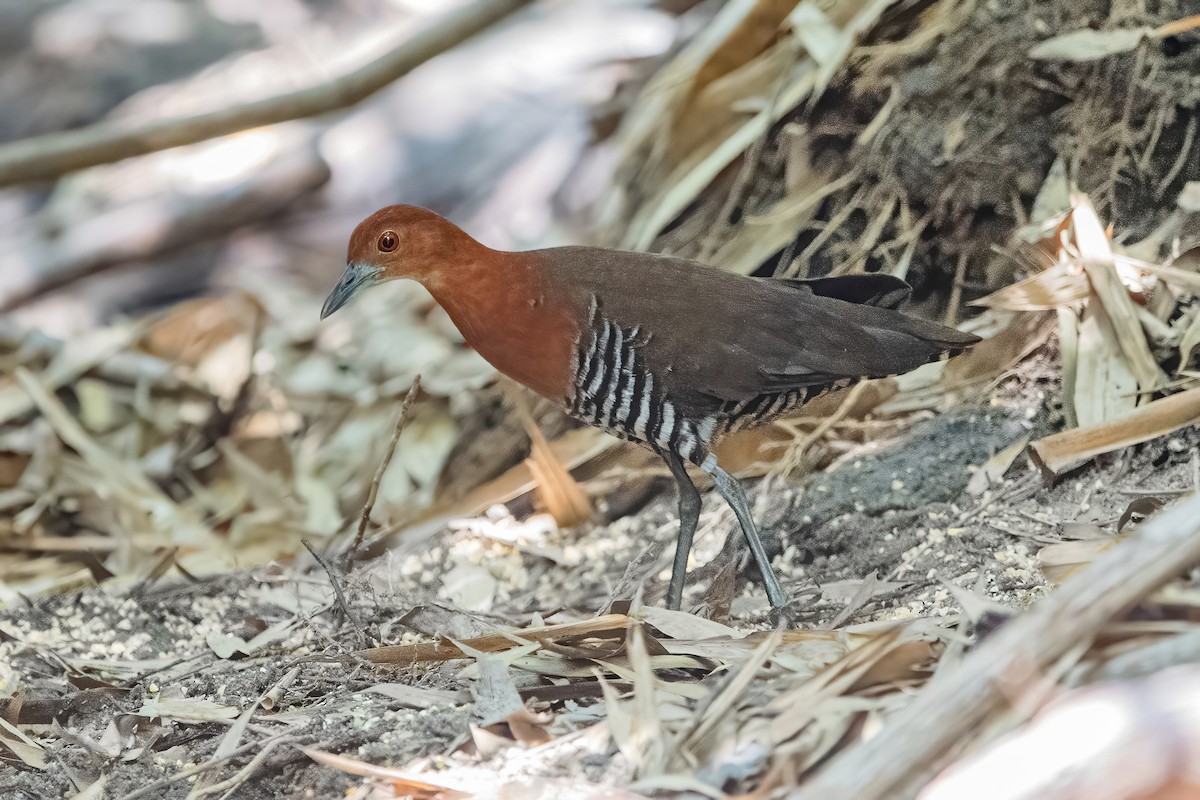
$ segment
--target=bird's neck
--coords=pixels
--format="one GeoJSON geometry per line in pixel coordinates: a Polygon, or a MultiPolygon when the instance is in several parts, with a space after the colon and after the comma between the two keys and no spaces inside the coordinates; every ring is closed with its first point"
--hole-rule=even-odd
{"type": "Polygon", "coordinates": [[[579,336],[579,322],[561,287],[555,285],[542,262],[534,254],[501,252],[483,249],[449,266],[426,284],[434,298],[447,312],[468,344],[501,372],[559,404],[566,404],[573,391],[575,353],[579,336]]]}

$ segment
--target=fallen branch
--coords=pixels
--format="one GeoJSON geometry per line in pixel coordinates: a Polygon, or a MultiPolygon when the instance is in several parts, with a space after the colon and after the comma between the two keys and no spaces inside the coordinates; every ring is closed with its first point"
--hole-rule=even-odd
{"type": "Polygon", "coordinates": [[[1200,422],[1200,388],[1182,392],[1151,402],[1118,419],[1084,428],[1071,429],[1039,439],[1030,445],[1029,453],[1048,482],[1102,454],[1171,434],[1180,429],[1200,422]]]}
{"type": "MultiPolygon", "coordinates": [[[[88,215],[52,238],[35,226],[16,238],[10,251],[0,255],[0,271],[7,275],[0,292],[0,314],[118,265],[150,260],[166,252],[222,236],[228,232],[270,219],[299,199],[319,189],[330,179],[330,169],[311,140],[285,145],[278,154],[224,186],[184,191],[162,187],[88,215]]],[[[183,260],[172,264],[173,281],[184,285],[199,278],[183,260]]],[[[155,186],[151,171],[127,177],[136,185],[155,186]]],[[[132,278],[128,285],[139,285],[132,278]]]]}
{"type": "Polygon", "coordinates": [[[878,800],[910,795],[916,783],[931,772],[990,717],[1010,709],[1011,692],[1004,691],[1023,676],[1042,674],[1068,652],[1087,645],[1105,625],[1167,581],[1200,560],[1200,494],[1193,496],[1142,526],[1138,534],[1106,553],[1025,614],[1011,621],[982,643],[955,671],[934,682],[904,709],[891,717],[879,735],[838,755],[806,785],[788,795],[789,800],[878,800]]]}
{"type": "Polygon", "coordinates": [[[192,115],[149,121],[111,120],[75,130],[55,133],[0,146],[0,186],[59,177],[68,172],[210,139],[255,127],[314,116],[354,105],[385,87],[427,61],[457,45],[527,4],[531,0],[479,0],[471,5],[445,16],[365,66],[320,84],[250,102],[192,115]]]}

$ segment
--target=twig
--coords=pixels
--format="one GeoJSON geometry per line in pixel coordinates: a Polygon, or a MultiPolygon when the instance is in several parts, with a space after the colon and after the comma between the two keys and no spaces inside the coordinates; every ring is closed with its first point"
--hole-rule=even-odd
{"type": "Polygon", "coordinates": [[[344,616],[348,620],[355,631],[359,647],[365,646],[366,640],[365,632],[351,611],[341,587],[341,579],[327,559],[306,539],[300,539],[303,545],[326,572],[336,597],[337,602],[344,616]]]}
{"type": "Polygon", "coordinates": [[[270,97],[197,114],[149,121],[110,120],[76,130],[55,133],[0,146],[0,186],[36,180],[56,178],[68,172],[183,145],[190,144],[256,127],[314,116],[354,105],[385,87],[427,61],[475,35],[530,2],[526,0],[479,0],[431,24],[372,62],[326,82],[270,97]]]}
{"type": "Polygon", "coordinates": [[[1005,712],[1011,699],[1005,691],[1015,676],[1043,672],[1066,654],[1092,641],[1100,630],[1166,581],[1200,561],[1200,495],[1195,495],[1138,528],[1139,533],[1116,545],[1025,614],[1012,620],[983,642],[956,670],[933,684],[904,709],[891,717],[882,731],[873,738],[838,755],[810,783],[788,795],[789,800],[877,800],[910,795],[914,786],[994,715],[1005,712]]]}
{"type": "Polygon", "coordinates": [[[382,478],[392,458],[399,439],[409,420],[410,412],[414,400],[420,388],[421,376],[417,375],[400,408],[391,440],[375,474],[360,518],[355,538],[345,557],[344,568],[348,572],[363,540],[373,507],[376,501],[382,478]]]}
{"type": "Polygon", "coordinates": [[[123,796],[120,800],[134,800],[156,794],[173,783],[207,771],[234,758],[261,747],[266,748],[286,739],[293,740],[297,738],[286,733],[282,733],[264,741],[251,742],[243,745],[221,758],[215,759],[186,768],[170,776],[155,781],[131,792],[123,796]]]}
{"type": "Polygon", "coordinates": [[[198,790],[194,792],[194,797],[198,798],[226,790],[221,799],[226,800],[231,797],[235,790],[245,783],[262,764],[276,747],[290,742],[284,739],[276,739],[267,743],[263,747],[242,769],[226,780],[198,790]]]}
{"type": "Polygon", "coordinates": [[[967,252],[963,250],[959,257],[943,324],[948,327],[954,327],[957,323],[961,304],[968,258],[967,252]]]}

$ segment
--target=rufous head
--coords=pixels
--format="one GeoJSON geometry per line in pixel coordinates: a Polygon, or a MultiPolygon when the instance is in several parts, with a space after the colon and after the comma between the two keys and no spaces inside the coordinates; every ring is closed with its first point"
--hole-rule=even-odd
{"type": "Polygon", "coordinates": [[[325,301],[321,314],[322,320],[342,307],[361,290],[385,281],[403,278],[414,279],[426,285],[437,281],[444,267],[464,257],[467,250],[481,250],[481,246],[451,222],[428,210],[410,205],[395,205],[382,208],[361,222],[354,231],[349,241],[346,270],[325,301]]]}

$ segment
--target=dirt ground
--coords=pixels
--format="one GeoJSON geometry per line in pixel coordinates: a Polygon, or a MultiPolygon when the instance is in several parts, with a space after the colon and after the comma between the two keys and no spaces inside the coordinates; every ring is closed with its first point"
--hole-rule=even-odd
{"type": "MultiPolygon", "coordinates": [[[[262,567],[196,583],[174,579],[149,586],[134,584],[31,600],[26,608],[0,615],[0,660],[35,690],[17,712],[22,722],[49,725],[62,739],[52,755],[58,766],[39,773],[0,765],[0,795],[16,798],[63,798],[107,774],[107,796],[183,798],[194,784],[170,776],[213,757],[239,710],[273,698],[253,716],[246,734],[273,747],[233,797],[337,797],[358,779],[313,763],[297,746],[308,745],[387,766],[427,757],[453,759],[487,711],[472,704],[479,682],[462,674],[470,659],[408,668],[372,666],[351,653],[366,644],[419,641],[436,631],[455,640],[483,633],[496,623],[528,623],[537,608],[547,624],[586,617],[642,587],[646,603],[661,602],[674,534],[674,499],[662,493],[638,513],[602,527],[542,532],[497,513],[481,524],[452,526],[428,540],[375,559],[349,577],[345,589],[354,622],[343,620],[324,571],[315,563],[262,567]],[[181,703],[170,720],[155,715],[155,702],[181,703]]],[[[1016,609],[1040,595],[1045,585],[1036,555],[1041,546],[1070,540],[1088,522],[1109,533],[1132,500],[1148,495],[1169,498],[1195,487],[1196,430],[1089,465],[1049,489],[1021,456],[1003,480],[979,494],[970,477],[990,455],[1054,425],[1053,365],[1042,355],[983,403],[920,421],[900,440],[853,457],[795,487],[771,478],[751,488],[750,496],[775,548],[775,564],[792,599],[783,624],[795,628],[951,613],[962,606],[956,589],[1016,609]],[[861,581],[872,574],[878,579],[864,595],[861,581]]],[[[708,492],[685,605],[743,629],[771,625],[764,597],[745,568],[731,591],[725,542],[733,526],[732,513],[708,492]]],[[[619,782],[628,777],[620,755],[604,741],[582,755],[567,738],[559,761],[539,761],[538,775],[619,782]]],[[[535,704],[555,714],[549,729],[557,735],[585,728],[605,713],[598,696],[535,704]]],[[[552,683],[533,674],[516,680],[523,697],[544,694],[552,683]]]]}
{"type": "MultiPolygon", "coordinates": [[[[519,509],[496,507],[484,517],[454,521],[428,538],[398,541],[345,576],[307,556],[194,581],[174,574],[147,583],[108,581],[102,588],[30,599],[0,614],[0,717],[53,740],[43,772],[0,760],[0,798],[64,798],[104,781],[103,796],[171,800],[206,790],[206,795],[272,799],[341,797],[360,778],[317,764],[300,746],[396,767],[483,764],[501,782],[505,777],[586,778],[602,785],[627,785],[634,771],[607,735],[591,727],[608,712],[599,683],[512,669],[508,676],[556,744],[531,761],[522,747],[498,747],[486,677],[472,658],[396,667],[373,664],[360,654],[367,647],[449,638],[460,641],[508,626],[586,620],[613,609],[662,605],[676,528],[675,497],[660,490],[639,510],[611,521],[561,530],[519,509]]],[[[775,135],[800,122],[813,134],[803,167],[827,166],[832,176],[858,170],[852,182],[823,203],[796,241],[746,270],[766,274],[783,253],[805,252],[829,228],[803,268],[811,275],[856,260],[865,235],[883,212],[892,217],[860,267],[893,270],[896,255],[880,256],[916,230],[909,277],[926,309],[941,316],[957,255],[969,254],[956,303],[963,304],[1012,281],[1013,259],[992,254],[991,246],[1011,241],[1056,159],[1073,168],[1072,176],[1124,239],[1136,242],[1158,228],[1187,182],[1200,180],[1200,51],[1192,36],[1143,41],[1137,51],[1099,62],[1053,63],[1028,58],[1030,43],[1066,29],[1153,26],[1194,13],[1194,1],[968,4],[938,43],[909,52],[901,44],[935,3],[900,3],[869,40],[876,60],[864,59],[793,119],[781,119],[775,135]]],[[[979,470],[998,453],[1062,427],[1057,356],[1040,351],[986,396],[941,414],[924,414],[901,437],[854,449],[829,468],[794,484],[776,476],[746,487],[791,604],[771,614],[728,506],[706,492],[684,606],[701,616],[745,631],[842,629],[910,617],[945,617],[971,606],[1000,619],[1039,598],[1048,588],[1039,552],[1043,547],[1102,542],[1139,498],[1171,499],[1200,488],[1200,432],[1195,429],[1101,458],[1048,487],[1023,454],[990,481],[979,470]]],[[[694,256],[696,231],[718,224],[731,237],[746,210],[761,215],[786,200],[787,138],[772,135],[743,202],[727,209],[724,191],[706,190],[665,226],[655,246],[694,256]]],[[[336,229],[337,257],[308,246],[278,261],[327,284],[357,205],[323,216],[336,229]]],[[[462,436],[483,450],[508,449],[488,477],[525,457],[518,424],[462,436]]],[[[255,234],[273,246],[311,223],[304,206],[255,234]]],[[[0,139],[64,125],[64,120],[13,114],[0,122],[0,139]]],[[[429,175],[407,180],[430,194],[405,199],[437,204],[463,218],[477,209],[441,197],[429,175]]],[[[724,674],[670,669],[669,680],[710,696],[724,674]]],[[[458,182],[495,183],[453,168],[430,170],[458,182]]],[[[713,185],[728,188],[740,169],[726,169],[713,185]]],[[[388,196],[401,181],[376,169],[388,196]]],[[[477,471],[465,445],[451,457],[477,471]]],[[[173,269],[189,254],[142,254],[170,260],[173,269]]],[[[241,269],[235,250],[221,257],[241,269]]]]}

